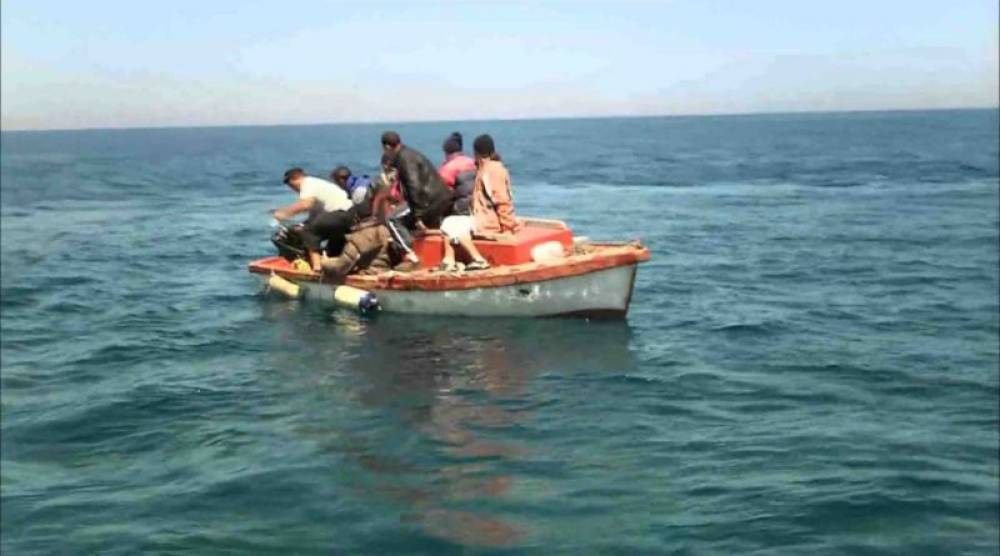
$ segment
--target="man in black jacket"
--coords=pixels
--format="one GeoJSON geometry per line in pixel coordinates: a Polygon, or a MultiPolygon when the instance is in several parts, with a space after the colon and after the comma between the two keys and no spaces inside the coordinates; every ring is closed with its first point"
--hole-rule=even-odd
{"type": "Polygon", "coordinates": [[[383,150],[393,158],[392,166],[397,169],[403,195],[412,215],[406,223],[409,228],[426,228],[435,229],[439,227],[442,219],[446,216],[453,202],[453,191],[443,183],[435,167],[425,155],[402,144],[399,134],[393,131],[386,131],[381,138],[383,150]]]}

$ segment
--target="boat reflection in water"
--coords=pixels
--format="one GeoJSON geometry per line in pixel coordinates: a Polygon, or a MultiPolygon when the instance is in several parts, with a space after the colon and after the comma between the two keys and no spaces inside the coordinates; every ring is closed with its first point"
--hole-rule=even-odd
{"type": "Polygon", "coordinates": [[[546,390],[546,377],[571,377],[589,373],[618,372],[631,366],[629,326],[623,322],[595,322],[556,320],[428,318],[386,314],[369,321],[346,312],[337,312],[324,323],[316,323],[322,316],[301,306],[274,309],[298,314],[273,315],[277,330],[300,348],[273,362],[290,396],[296,396],[293,385],[298,384],[301,396],[318,403],[304,405],[306,426],[297,430],[355,466],[347,485],[366,505],[393,505],[403,523],[432,538],[468,546],[511,547],[531,538],[530,524],[516,517],[525,492],[539,487],[539,477],[531,478],[531,484],[519,484],[518,469],[561,464],[548,458],[534,418],[537,409],[560,402],[560,393],[546,390]]]}

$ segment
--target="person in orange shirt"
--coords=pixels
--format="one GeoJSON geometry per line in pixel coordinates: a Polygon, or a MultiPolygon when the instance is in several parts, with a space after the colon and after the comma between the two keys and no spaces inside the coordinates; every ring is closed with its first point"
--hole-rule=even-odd
{"type": "Polygon", "coordinates": [[[497,152],[492,138],[488,135],[481,135],[474,141],[474,150],[477,169],[474,188],[472,193],[471,216],[453,215],[448,217],[442,222],[441,230],[446,236],[443,258],[440,269],[447,271],[456,271],[454,259],[455,255],[453,243],[462,246],[474,260],[465,269],[470,270],[481,270],[489,268],[489,264],[476,248],[472,241],[472,235],[487,238],[516,234],[520,226],[514,214],[509,175],[497,152]]]}
{"type": "Polygon", "coordinates": [[[496,150],[492,137],[484,134],[474,140],[474,149],[477,171],[472,202],[473,228],[476,235],[486,237],[504,234],[515,234],[521,226],[515,217],[509,174],[496,150]]]}

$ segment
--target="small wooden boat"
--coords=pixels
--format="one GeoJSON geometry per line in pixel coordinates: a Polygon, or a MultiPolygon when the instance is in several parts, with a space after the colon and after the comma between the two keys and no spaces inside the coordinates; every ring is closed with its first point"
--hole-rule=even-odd
{"type": "MultiPolygon", "coordinates": [[[[524,227],[515,236],[500,240],[476,240],[477,247],[493,267],[482,271],[442,272],[435,269],[441,260],[443,236],[435,232],[414,239],[414,249],[420,257],[423,268],[408,272],[390,271],[373,275],[352,274],[340,283],[327,282],[318,274],[297,269],[283,257],[265,258],[249,263],[249,272],[291,283],[290,295],[307,299],[344,301],[345,289],[373,293],[383,311],[405,313],[486,317],[527,317],[572,316],[591,318],[624,318],[632,297],[637,265],[650,259],[650,251],[638,242],[618,243],[595,243],[576,237],[562,221],[523,218],[524,227]]],[[[364,302],[360,296],[349,296],[348,303],[364,302]]]]}

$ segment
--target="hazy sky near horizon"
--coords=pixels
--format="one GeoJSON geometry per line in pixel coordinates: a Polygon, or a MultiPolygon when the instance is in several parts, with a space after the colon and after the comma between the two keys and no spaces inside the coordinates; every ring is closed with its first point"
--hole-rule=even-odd
{"type": "Polygon", "coordinates": [[[2,0],[0,18],[0,102],[3,129],[307,123],[578,116],[674,114],[997,106],[998,89],[998,0],[873,0],[813,1],[775,0],[671,0],[640,2],[385,2],[178,0],[153,2],[46,0],[2,0]]]}

